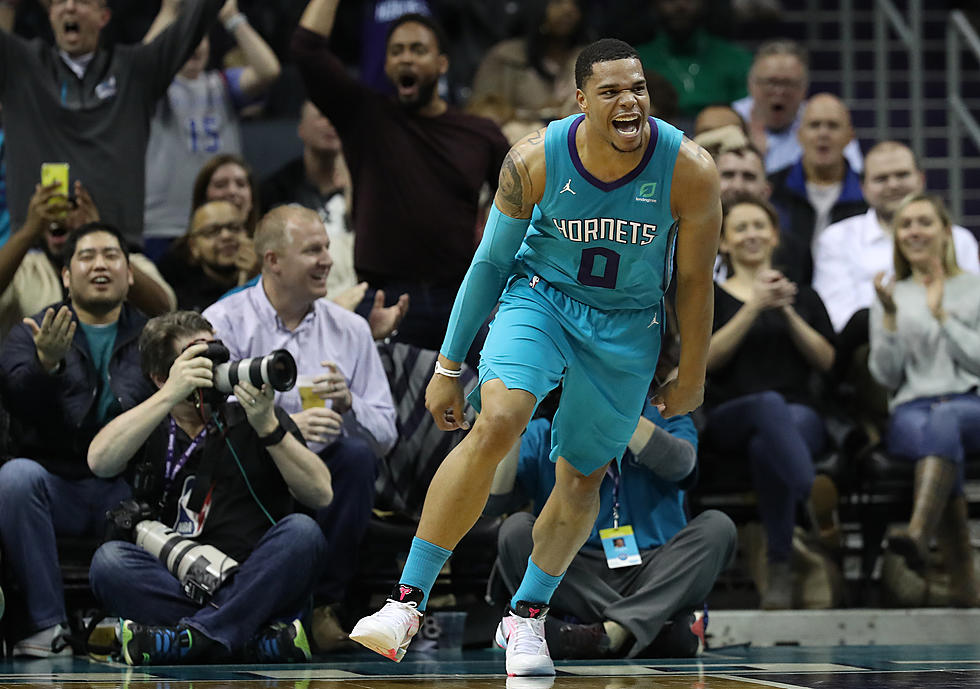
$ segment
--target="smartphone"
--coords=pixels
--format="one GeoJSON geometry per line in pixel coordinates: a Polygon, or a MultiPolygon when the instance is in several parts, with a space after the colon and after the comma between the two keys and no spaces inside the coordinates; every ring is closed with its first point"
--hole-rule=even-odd
{"type": "Polygon", "coordinates": [[[69,195],[69,164],[65,162],[57,163],[42,163],[41,170],[41,180],[42,186],[47,186],[57,183],[59,193],[63,194],[66,199],[69,195]]]}

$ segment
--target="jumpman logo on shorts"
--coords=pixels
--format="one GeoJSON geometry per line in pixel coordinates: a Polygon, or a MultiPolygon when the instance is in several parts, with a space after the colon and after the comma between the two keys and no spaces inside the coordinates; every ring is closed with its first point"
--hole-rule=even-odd
{"type": "Polygon", "coordinates": [[[648,325],[647,327],[649,328],[655,325],[659,325],[660,324],[658,320],[657,315],[654,315],[653,319],[651,321],[648,325]]]}
{"type": "Polygon", "coordinates": [[[569,178],[562,190],[558,193],[563,193],[568,192],[574,195],[576,195],[575,191],[571,189],[570,185],[571,183],[571,179],[569,178]]]}

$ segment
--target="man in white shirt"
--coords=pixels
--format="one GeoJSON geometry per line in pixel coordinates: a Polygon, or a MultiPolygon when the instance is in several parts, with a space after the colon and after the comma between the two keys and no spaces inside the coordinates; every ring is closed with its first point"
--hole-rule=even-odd
{"type": "MultiPolygon", "coordinates": [[[[867,154],[862,182],[863,194],[870,207],[866,213],[854,216],[829,226],[814,242],[814,273],[813,286],[823,300],[835,330],[841,332],[855,313],[870,306],[875,297],[873,283],[875,275],[880,272],[892,273],[893,267],[893,239],[891,224],[896,208],[907,195],[924,191],[925,178],[910,147],[892,140],[877,143],[867,154]]],[[[980,272],[980,256],[977,239],[965,228],[954,225],[952,231],[957,260],[962,269],[976,273],[980,272]]]]}

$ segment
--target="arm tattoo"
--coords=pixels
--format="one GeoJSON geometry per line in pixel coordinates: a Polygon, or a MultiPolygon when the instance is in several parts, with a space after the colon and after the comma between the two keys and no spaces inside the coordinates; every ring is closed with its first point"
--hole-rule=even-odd
{"type": "Polygon", "coordinates": [[[534,131],[526,141],[527,144],[532,145],[538,145],[542,143],[544,139],[543,131],[534,131]]]}
{"type": "Polygon", "coordinates": [[[499,192],[502,200],[509,204],[515,209],[521,209],[523,206],[523,184],[515,162],[516,154],[512,150],[505,159],[501,169],[500,177],[499,192]]]}

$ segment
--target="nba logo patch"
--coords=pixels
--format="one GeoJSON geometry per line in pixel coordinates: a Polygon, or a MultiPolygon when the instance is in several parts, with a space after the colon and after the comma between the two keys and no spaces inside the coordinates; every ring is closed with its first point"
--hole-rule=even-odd
{"type": "Polygon", "coordinates": [[[536,287],[536,286],[540,280],[539,276],[535,275],[530,279],[529,284],[529,285],[532,289],[536,287]]]}

